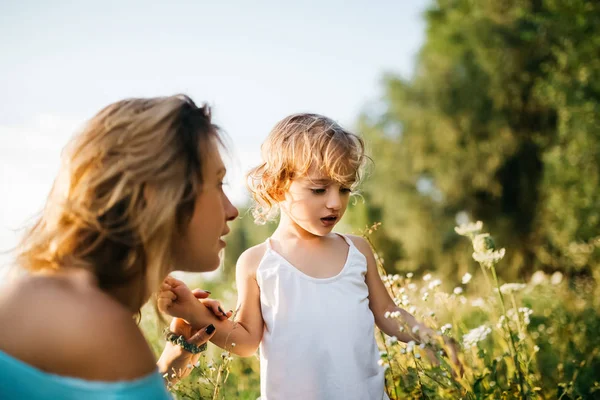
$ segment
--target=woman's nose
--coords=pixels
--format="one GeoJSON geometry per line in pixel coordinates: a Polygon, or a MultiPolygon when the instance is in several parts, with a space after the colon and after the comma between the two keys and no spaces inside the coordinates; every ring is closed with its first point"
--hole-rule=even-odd
{"type": "Polygon", "coordinates": [[[225,211],[226,219],[227,221],[231,221],[237,218],[239,214],[239,213],[238,209],[234,206],[226,195],[225,196],[225,211]]]}

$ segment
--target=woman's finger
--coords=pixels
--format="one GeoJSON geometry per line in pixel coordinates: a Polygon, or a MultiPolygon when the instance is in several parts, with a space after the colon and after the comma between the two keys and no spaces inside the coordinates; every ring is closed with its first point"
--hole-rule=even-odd
{"type": "Polygon", "coordinates": [[[204,300],[200,300],[206,307],[212,311],[215,316],[222,320],[227,318],[227,314],[222,308],[219,302],[215,300],[209,299],[202,299],[204,300]]]}
{"type": "Polygon", "coordinates": [[[200,289],[193,289],[192,292],[197,299],[204,299],[209,297],[211,293],[212,292],[200,289]]]}
{"type": "Polygon", "coordinates": [[[202,329],[192,336],[188,341],[188,342],[196,345],[200,345],[209,341],[210,339],[214,334],[216,329],[214,325],[210,323],[206,328],[202,329]]]}

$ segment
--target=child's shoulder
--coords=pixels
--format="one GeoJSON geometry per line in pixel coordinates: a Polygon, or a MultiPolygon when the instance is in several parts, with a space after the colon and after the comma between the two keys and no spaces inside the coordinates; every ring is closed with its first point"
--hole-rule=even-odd
{"type": "Polygon", "coordinates": [[[249,248],[242,253],[238,259],[237,264],[237,269],[243,271],[247,273],[255,274],[266,252],[268,247],[266,242],[264,242],[249,248]]]}
{"type": "Polygon", "coordinates": [[[346,234],[345,237],[351,240],[355,247],[362,253],[366,255],[373,252],[372,251],[371,246],[365,238],[361,236],[346,234]]]}

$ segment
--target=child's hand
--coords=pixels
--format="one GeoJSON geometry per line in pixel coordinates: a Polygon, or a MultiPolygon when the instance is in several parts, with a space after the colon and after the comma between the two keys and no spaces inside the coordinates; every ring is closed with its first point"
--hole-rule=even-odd
{"type": "Polygon", "coordinates": [[[188,322],[194,320],[194,316],[198,311],[198,298],[219,320],[224,320],[231,316],[231,312],[225,313],[220,306],[219,302],[215,300],[206,300],[210,293],[197,289],[192,292],[183,282],[168,275],[163,282],[158,297],[158,306],[160,311],[168,315],[184,319],[188,322]]]}
{"type": "Polygon", "coordinates": [[[457,375],[460,377],[462,377],[464,373],[464,368],[458,356],[460,351],[458,343],[454,340],[450,338],[444,337],[444,341],[449,351],[449,355],[450,359],[455,367],[456,367],[453,371],[453,375],[457,375]]]}

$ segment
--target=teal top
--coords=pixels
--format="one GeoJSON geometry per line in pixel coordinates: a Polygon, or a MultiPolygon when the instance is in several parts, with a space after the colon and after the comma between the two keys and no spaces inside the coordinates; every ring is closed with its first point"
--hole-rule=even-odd
{"type": "Polygon", "coordinates": [[[172,400],[158,371],[147,376],[131,381],[105,382],[101,381],[90,381],[77,378],[61,376],[44,372],[5,353],[0,350],[0,399],[30,399],[34,400],[49,399],[58,399],[69,400],[73,399],[98,400],[119,400],[123,399],[138,400],[172,400]]]}

